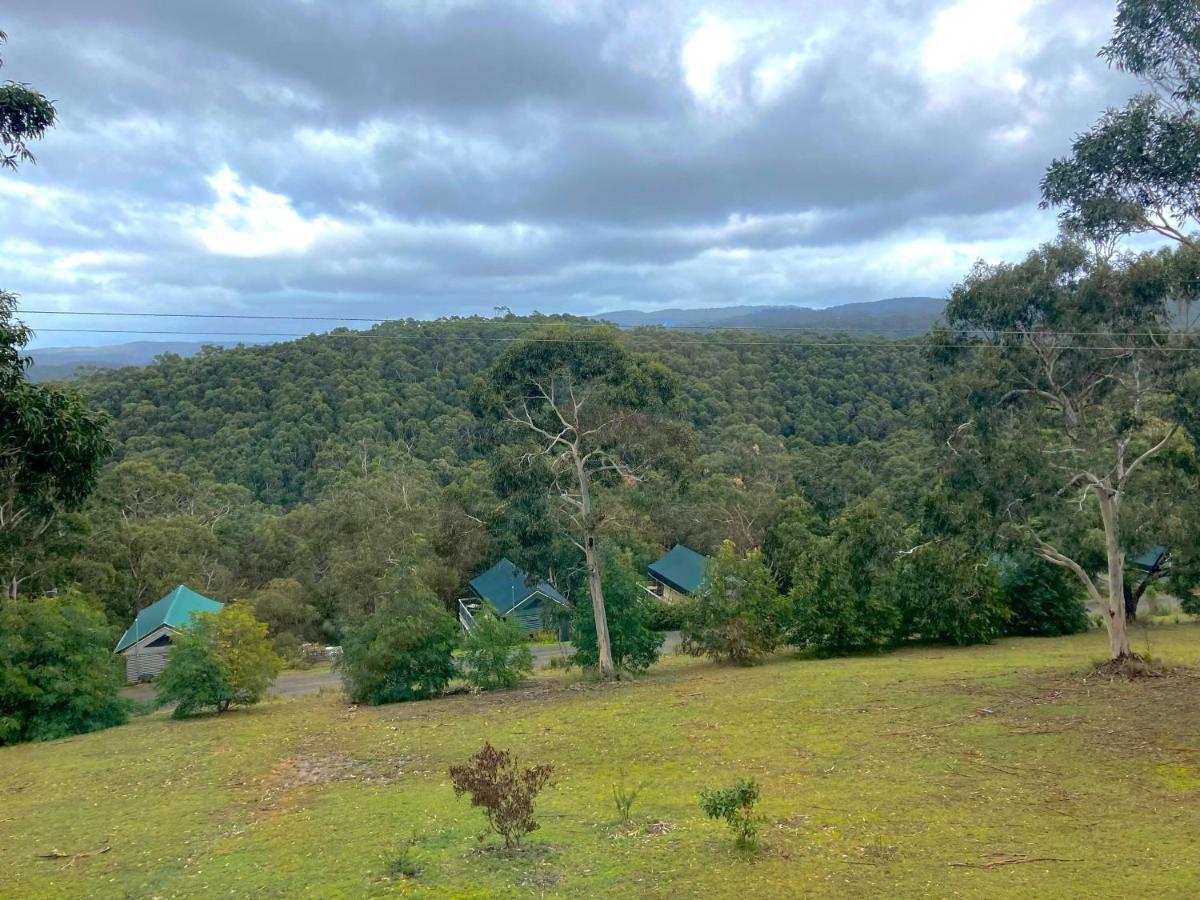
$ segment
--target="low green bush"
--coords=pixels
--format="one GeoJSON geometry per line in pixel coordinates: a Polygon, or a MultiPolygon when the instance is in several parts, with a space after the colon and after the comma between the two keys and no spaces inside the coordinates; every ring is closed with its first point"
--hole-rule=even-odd
{"type": "Polygon", "coordinates": [[[463,676],[475,689],[485,691],[513,687],[531,674],[534,668],[534,658],[523,633],[515,624],[501,619],[489,611],[481,609],[475,618],[475,626],[463,643],[460,667],[463,676]]]}
{"type": "Polygon", "coordinates": [[[347,695],[352,702],[375,705],[427,698],[444,690],[457,673],[453,652],[459,640],[460,627],[431,592],[415,592],[390,598],[361,626],[349,630],[343,645],[343,654],[338,663],[347,695]]]}
{"type": "Polygon", "coordinates": [[[750,849],[757,845],[757,829],[753,813],[754,807],[760,797],[760,790],[755,780],[751,778],[742,778],[729,787],[721,789],[706,789],[700,792],[699,802],[702,809],[709,818],[724,820],[734,832],[736,845],[743,849],[750,849]]]}

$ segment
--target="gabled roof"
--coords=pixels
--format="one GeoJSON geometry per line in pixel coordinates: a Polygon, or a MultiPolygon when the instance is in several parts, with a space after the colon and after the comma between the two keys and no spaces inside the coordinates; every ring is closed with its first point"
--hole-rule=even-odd
{"type": "Polygon", "coordinates": [[[696,592],[703,583],[707,572],[708,558],[685,546],[677,544],[666,554],[647,568],[653,577],[678,591],[690,594],[696,592]]]}
{"type": "Polygon", "coordinates": [[[566,600],[549,582],[537,581],[531,585],[527,574],[506,558],[502,558],[497,564],[471,581],[469,586],[480,598],[489,602],[502,615],[506,615],[534,594],[540,593],[557,603],[568,605],[566,600]]]}
{"type": "Polygon", "coordinates": [[[139,612],[134,622],[118,642],[115,652],[120,652],[151,633],[165,626],[177,630],[189,623],[192,613],[213,612],[220,611],[224,604],[204,596],[181,584],[165,596],[139,612]]]}

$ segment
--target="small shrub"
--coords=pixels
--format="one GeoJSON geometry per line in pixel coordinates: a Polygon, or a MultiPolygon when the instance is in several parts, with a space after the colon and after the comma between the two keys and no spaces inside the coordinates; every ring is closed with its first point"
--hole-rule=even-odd
{"type": "Polygon", "coordinates": [[[235,602],[214,613],[202,613],[193,617],[191,624],[177,633],[168,663],[157,680],[159,705],[177,703],[173,716],[182,719],[209,706],[222,713],[234,705],[250,705],[260,701],[283,667],[283,662],[273,650],[267,636],[267,626],[255,618],[252,608],[248,604],[235,602]]]}
{"type": "Polygon", "coordinates": [[[337,663],[347,695],[352,702],[375,705],[427,698],[445,689],[457,672],[453,656],[459,637],[460,627],[430,592],[418,592],[391,598],[359,628],[349,631],[343,646],[343,655],[337,663]]]}
{"type": "Polygon", "coordinates": [[[622,770],[612,786],[613,797],[620,822],[627,823],[631,821],[633,807],[645,784],[628,785],[626,778],[626,773],[622,770]]]}
{"type": "Polygon", "coordinates": [[[753,550],[743,556],[739,555],[732,541],[725,541],[710,566],[704,585],[687,602],[683,621],[681,646],[684,652],[696,656],[705,655],[714,660],[749,665],[776,648],[782,639],[782,605],[773,576],[759,551],[753,550]]]}
{"type": "Polygon", "coordinates": [[[522,838],[540,827],[534,818],[534,799],[550,782],[554,766],[541,765],[522,769],[508,751],[497,750],[486,742],[484,747],[465,764],[451,767],[449,773],[456,797],[469,794],[471,805],[483,810],[492,831],[504,838],[506,850],[519,846],[522,838]]]}
{"type": "Polygon", "coordinates": [[[98,606],[78,594],[70,593],[62,597],[7,600],[0,604],[0,746],[28,741],[51,740],[126,723],[132,705],[119,695],[124,683],[123,659],[112,652],[116,637],[98,606]]]}
{"type": "Polygon", "coordinates": [[[416,859],[415,849],[421,837],[415,830],[412,835],[402,843],[396,853],[388,860],[387,873],[390,878],[405,878],[409,879],[416,878],[420,873],[420,866],[416,859]]]}
{"type": "Polygon", "coordinates": [[[734,832],[736,845],[743,849],[753,848],[757,841],[757,829],[753,815],[754,807],[760,796],[760,788],[752,777],[738,780],[732,787],[720,789],[708,789],[701,791],[699,801],[701,808],[710,819],[723,819],[734,832]]]}
{"type": "MultiPolygon", "coordinates": [[[[638,577],[629,550],[610,555],[601,570],[612,655],[615,665],[633,671],[644,671],[657,661],[665,637],[654,629],[655,601],[638,583],[638,577]]],[[[572,634],[576,663],[585,668],[597,668],[599,664],[594,612],[590,602],[585,599],[576,605],[572,634]]]]}
{"type": "Polygon", "coordinates": [[[464,643],[460,667],[465,678],[474,688],[485,691],[513,687],[533,672],[534,657],[520,629],[514,624],[501,619],[492,613],[482,610],[476,616],[476,625],[464,643]]]}

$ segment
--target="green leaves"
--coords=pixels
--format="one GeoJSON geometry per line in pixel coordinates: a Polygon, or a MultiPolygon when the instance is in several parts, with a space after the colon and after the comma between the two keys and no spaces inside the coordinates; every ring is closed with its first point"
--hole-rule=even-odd
{"type": "Polygon", "coordinates": [[[755,549],[741,556],[732,541],[725,541],[710,564],[704,585],[689,599],[684,608],[681,645],[684,651],[695,656],[706,655],[716,661],[724,661],[749,666],[774,649],[782,642],[784,608],[773,577],[761,552],[755,549]]]}
{"type": "Polygon", "coordinates": [[[182,718],[209,707],[223,713],[233,705],[251,705],[259,702],[282,669],[282,661],[273,650],[267,636],[267,625],[255,619],[252,608],[248,604],[235,602],[227,605],[219,612],[195,615],[190,625],[175,635],[169,661],[157,681],[159,705],[176,703],[175,717],[182,718]]]}

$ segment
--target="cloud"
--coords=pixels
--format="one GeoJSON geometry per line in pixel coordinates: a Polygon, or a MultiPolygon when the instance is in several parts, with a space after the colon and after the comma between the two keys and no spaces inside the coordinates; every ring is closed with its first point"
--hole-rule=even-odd
{"type": "Polygon", "coordinates": [[[1054,216],[1035,207],[1043,167],[1108,105],[1122,102],[1135,86],[1094,59],[1111,25],[1111,0],[871,0],[837,5],[815,0],[672,0],[647,5],[600,0],[460,0],[422,3],[316,0],[215,0],[202,5],[133,0],[8,0],[4,72],[55,97],[61,121],[38,148],[39,164],[0,178],[0,285],[22,294],[26,308],[237,311],[396,316],[488,312],[499,302],[518,310],[594,312],[604,308],[733,303],[825,303],[947,291],[977,255],[1009,259],[1054,232],[1054,216]]]}
{"type": "Polygon", "coordinates": [[[325,216],[307,219],[297,213],[288,197],[254,186],[243,186],[238,175],[225,164],[207,180],[216,195],[215,203],[199,216],[202,223],[192,230],[208,252],[219,255],[242,257],[266,257],[306,253],[321,237],[346,231],[348,226],[325,216]]]}

